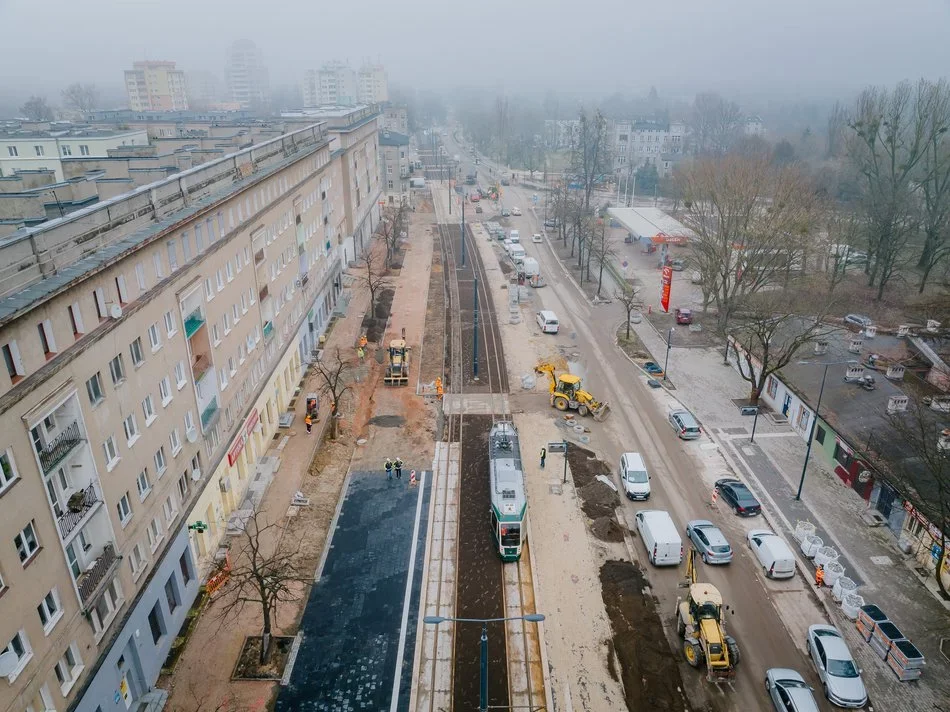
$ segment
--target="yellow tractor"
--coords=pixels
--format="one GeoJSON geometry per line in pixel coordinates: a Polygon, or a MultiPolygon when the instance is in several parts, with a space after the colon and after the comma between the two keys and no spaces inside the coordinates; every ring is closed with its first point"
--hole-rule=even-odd
{"type": "Polygon", "coordinates": [[[397,386],[408,385],[409,381],[409,355],[410,349],[406,344],[405,340],[399,339],[391,340],[388,350],[388,362],[384,376],[384,383],[387,385],[395,385],[397,386]]]}
{"type": "Polygon", "coordinates": [[[713,681],[733,678],[740,657],[739,648],[735,639],[725,633],[724,607],[721,594],[715,586],[707,583],[696,583],[695,551],[691,546],[687,555],[687,583],[688,595],[686,599],[678,598],[676,612],[677,631],[684,641],[683,649],[686,660],[692,667],[699,667],[705,659],[708,680],[713,681]]]}
{"type": "Polygon", "coordinates": [[[610,408],[607,403],[598,401],[588,392],[583,390],[581,380],[578,376],[569,373],[557,375],[555,364],[547,363],[540,363],[534,368],[537,374],[547,374],[550,382],[549,388],[551,405],[560,411],[575,410],[582,416],[591,415],[598,422],[603,421],[609,413],[610,408]]]}

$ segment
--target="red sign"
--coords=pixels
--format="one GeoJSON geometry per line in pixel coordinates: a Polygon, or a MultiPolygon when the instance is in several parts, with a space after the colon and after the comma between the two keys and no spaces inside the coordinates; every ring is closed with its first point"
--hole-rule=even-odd
{"type": "Polygon", "coordinates": [[[228,452],[228,461],[229,465],[233,466],[244,447],[248,438],[259,421],[259,413],[256,408],[247,419],[243,430],[234,444],[228,452]]]}
{"type": "Polygon", "coordinates": [[[672,266],[667,265],[663,267],[662,272],[661,303],[664,312],[669,312],[670,297],[673,272],[672,266]]]}

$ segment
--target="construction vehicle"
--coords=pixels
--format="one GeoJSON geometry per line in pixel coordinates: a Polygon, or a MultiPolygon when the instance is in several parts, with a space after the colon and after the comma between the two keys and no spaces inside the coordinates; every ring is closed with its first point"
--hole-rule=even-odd
{"type": "Polygon", "coordinates": [[[696,551],[691,546],[687,554],[687,571],[685,587],[689,590],[686,600],[678,597],[676,607],[677,631],[684,641],[683,649],[686,660],[692,667],[699,667],[705,660],[708,680],[714,681],[732,678],[740,658],[739,648],[735,639],[725,633],[724,607],[721,594],[713,584],[697,582],[696,551]]]}
{"type": "Polygon", "coordinates": [[[409,355],[410,349],[406,344],[405,340],[401,339],[395,339],[390,342],[388,350],[388,362],[384,376],[384,383],[387,385],[408,385],[409,381],[409,355]]]}
{"type": "Polygon", "coordinates": [[[560,411],[575,410],[582,416],[591,415],[597,422],[604,421],[610,410],[608,403],[598,401],[593,395],[583,389],[580,377],[570,373],[557,375],[555,365],[550,363],[540,363],[534,368],[537,374],[547,374],[550,381],[550,404],[560,411]]]}

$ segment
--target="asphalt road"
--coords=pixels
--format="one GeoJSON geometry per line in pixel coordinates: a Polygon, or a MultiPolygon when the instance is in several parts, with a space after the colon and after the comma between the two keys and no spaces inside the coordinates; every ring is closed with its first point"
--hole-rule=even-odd
{"type": "MultiPolygon", "coordinates": [[[[538,292],[544,308],[554,310],[562,324],[557,343],[567,343],[572,335],[586,371],[583,376],[588,391],[612,404],[612,413],[605,423],[593,427],[591,446],[612,465],[624,450],[642,453],[652,476],[652,496],[647,504],[625,501],[625,517],[631,524],[638,509],[666,509],[682,530],[689,519],[708,518],[720,527],[735,549],[734,561],[726,567],[709,567],[699,563],[701,579],[716,585],[735,614],[728,614],[728,630],[738,641],[742,657],[735,680],[724,688],[703,682],[701,672],[684,669],[684,683],[696,682],[690,697],[705,696],[717,710],[746,710],[771,708],[763,684],[766,668],[787,666],[803,673],[813,686],[822,709],[831,709],[820,693],[821,686],[801,648],[790,638],[774,607],[773,600],[781,600],[782,586],[802,586],[802,581],[774,583],[761,578],[733,514],[723,509],[713,510],[709,507],[710,490],[696,482],[698,443],[680,442],[669,425],[665,412],[660,412],[636,368],[614,348],[615,332],[626,316],[619,304],[592,306],[567,276],[549,246],[546,238],[542,246],[523,241],[529,255],[536,256],[550,287],[538,292]]],[[[677,596],[682,595],[683,567],[659,569],[650,566],[638,541],[636,552],[665,615],[664,624],[671,627],[677,596]]],[[[508,186],[501,202],[522,207],[524,216],[511,219],[514,226],[520,221],[522,236],[544,231],[530,212],[532,191],[508,186]]],[[[471,157],[448,136],[444,138],[448,153],[471,157]]],[[[496,175],[500,167],[481,158],[479,176],[491,165],[496,175]]],[[[667,632],[672,645],[679,643],[674,630],[667,632]]],[[[490,212],[478,218],[491,219],[490,212]]],[[[539,212],[544,201],[540,195],[539,212]]]]}

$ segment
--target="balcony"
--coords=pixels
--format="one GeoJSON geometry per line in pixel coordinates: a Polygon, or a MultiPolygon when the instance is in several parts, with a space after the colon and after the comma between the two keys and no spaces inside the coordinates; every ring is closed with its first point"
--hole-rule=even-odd
{"type": "Polygon", "coordinates": [[[78,422],[74,421],[47,444],[38,454],[44,474],[49,473],[61,462],[84,440],[79,429],[78,422]]]}
{"type": "Polygon", "coordinates": [[[215,395],[201,413],[201,421],[202,431],[206,432],[214,423],[218,414],[218,405],[217,398],[215,395]]]}
{"type": "Polygon", "coordinates": [[[199,354],[194,360],[192,367],[192,371],[195,384],[199,383],[212,369],[212,364],[210,358],[205,354],[199,354]]]}
{"type": "Polygon", "coordinates": [[[259,291],[259,302],[263,303],[269,295],[269,290],[268,285],[265,284],[259,291]]]}
{"type": "Polygon", "coordinates": [[[205,318],[199,307],[185,317],[184,324],[186,338],[191,338],[205,323],[205,318]]]}
{"type": "Polygon", "coordinates": [[[263,335],[265,340],[269,340],[273,334],[274,329],[272,321],[266,321],[263,326],[263,335]]]}
{"type": "Polygon", "coordinates": [[[77,528],[81,525],[96,505],[101,501],[95,488],[91,482],[85,489],[76,491],[68,500],[67,511],[57,518],[58,527],[63,541],[77,528]]]}
{"type": "Polygon", "coordinates": [[[86,571],[80,574],[77,580],[77,585],[82,603],[87,604],[93,600],[101,585],[107,580],[118,565],[119,560],[113,544],[111,542],[105,545],[101,554],[86,571]]]}

